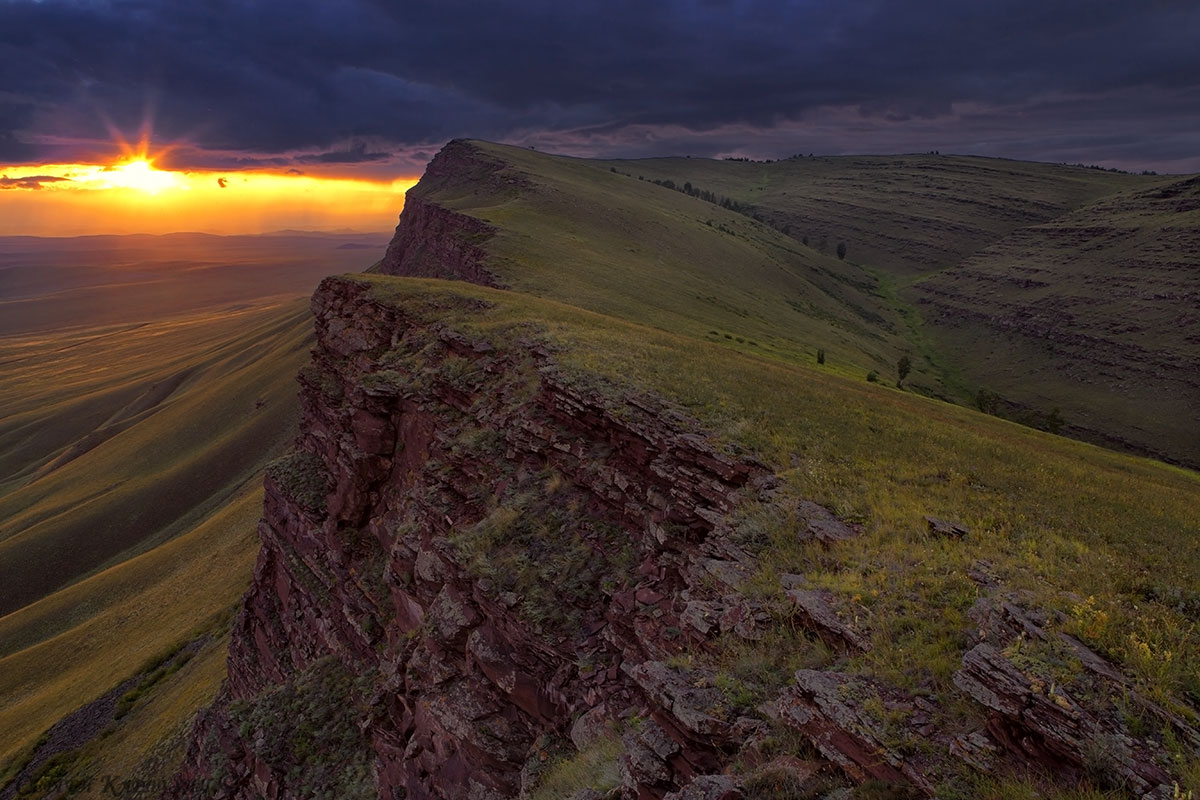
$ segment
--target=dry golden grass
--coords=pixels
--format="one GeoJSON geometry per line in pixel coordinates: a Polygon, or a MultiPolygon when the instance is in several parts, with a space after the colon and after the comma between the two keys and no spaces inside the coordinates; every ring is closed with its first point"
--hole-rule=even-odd
{"type": "MultiPolygon", "coordinates": [[[[108,569],[0,619],[0,698],[0,726],[7,734],[0,746],[0,764],[16,756],[57,720],[136,674],[141,666],[158,655],[214,626],[229,613],[248,584],[258,543],[254,528],[261,511],[262,489],[250,485],[239,492],[227,505],[191,530],[150,551],[108,569]]],[[[139,709],[130,717],[131,727],[149,726],[141,748],[157,740],[148,734],[178,723],[180,716],[192,714],[200,705],[186,706],[185,698],[201,699],[213,686],[209,673],[203,683],[177,691],[178,703],[169,703],[153,726],[139,709]]],[[[199,661],[176,674],[167,686],[189,684],[188,675],[199,667],[199,661]]]]}

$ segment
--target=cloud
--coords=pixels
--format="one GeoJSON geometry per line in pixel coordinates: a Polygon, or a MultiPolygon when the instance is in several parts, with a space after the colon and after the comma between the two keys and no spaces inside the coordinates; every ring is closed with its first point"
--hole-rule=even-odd
{"type": "Polygon", "coordinates": [[[13,178],[3,175],[0,178],[0,189],[30,189],[35,190],[42,189],[45,184],[71,180],[60,176],[40,175],[13,178]]]}
{"type": "Polygon", "coordinates": [[[296,162],[305,163],[350,164],[387,160],[391,158],[393,154],[385,151],[367,152],[365,143],[360,142],[344,149],[328,151],[310,155],[301,155],[296,157],[296,162]]]}
{"type": "Polygon", "coordinates": [[[390,0],[215,2],[121,0],[0,2],[0,161],[42,156],[68,139],[101,144],[111,139],[109,125],[130,132],[152,118],[156,142],[187,142],[193,162],[362,165],[364,170],[404,164],[455,136],[569,142],[586,130],[594,143],[609,135],[615,155],[643,153],[642,142],[684,146],[697,155],[709,154],[721,131],[740,131],[742,147],[818,148],[803,144],[808,123],[824,142],[831,119],[844,120],[844,141],[885,152],[937,125],[955,142],[1026,140],[1018,155],[1086,160],[1109,153],[1103,140],[1082,135],[1064,152],[1062,132],[1101,133],[1136,119],[1142,134],[1110,152],[1145,163],[1174,158],[1181,146],[1200,152],[1198,138],[1181,133],[1200,86],[1200,48],[1194,47],[1200,7],[1184,0],[975,0],[969,3],[802,0],[609,0],[605,2],[390,0]],[[1038,143],[1040,125],[1049,125],[1044,150],[1038,143]],[[958,110],[968,106],[980,112],[970,121],[958,110]],[[982,130],[993,119],[997,136],[982,130]]]}

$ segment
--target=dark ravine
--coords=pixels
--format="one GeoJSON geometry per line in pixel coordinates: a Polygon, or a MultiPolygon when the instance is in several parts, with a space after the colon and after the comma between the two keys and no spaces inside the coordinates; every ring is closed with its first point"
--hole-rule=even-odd
{"type": "MultiPolygon", "coordinates": [[[[519,326],[484,336],[469,321],[487,314],[488,304],[468,298],[413,293],[387,297],[371,279],[325,279],[312,300],[318,339],[311,366],[301,372],[302,421],[295,452],[268,471],[258,564],[231,636],[227,682],[215,705],[198,716],[185,760],[167,797],[271,798],[348,797],[497,800],[531,796],[550,762],[609,740],[619,752],[610,795],[583,790],[572,800],[731,800],[755,797],[765,781],[781,780],[811,796],[847,797],[858,783],[888,784],[897,796],[931,796],[942,780],[965,773],[1095,775],[1097,742],[1106,745],[1103,779],[1140,797],[1170,799],[1175,775],[1159,737],[1131,734],[1110,698],[1133,691],[1116,667],[1078,641],[1047,632],[1047,622],[980,570],[980,594],[955,686],[978,711],[973,730],[939,728],[946,698],[913,696],[866,676],[809,668],[757,709],[732,708],[705,668],[679,654],[714,651],[719,637],[755,641],[770,611],[741,588],[759,565],[731,536],[732,516],[743,503],[785,502],[777,475],[753,456],[717,445],[699,423],[660,398],[631,393],[563,368],[535,328],[519,326]],[[1065,647],[1084,668],[1095,696],[1045,682],[1005,654],[1025,640],[1065,647]],[[765,743],[781,729],[802,741],[802,752],[778,756],[765,743]]],[[[454,277],[488,284],[482,227],[425,200],[411,196],[383,271],[428,277],[433,257],[454,277]]],[[[782,575],[782,591],[798,624],[836,651],[863,651],[871,637],[841,613],[837,599],[808,587],[802,575],[782,575]]],[[[814,502],[795,507],[799,536],[830,544],[856,532],[814,502]]],[[[434,180],[457,164],[483,181],[496,177],[467,144],[453,143],[430,165],[434,180]]],[[[1200,753],[1200,734],[1162,708],[1134,695],[1144,712],[1200,753]]]]}

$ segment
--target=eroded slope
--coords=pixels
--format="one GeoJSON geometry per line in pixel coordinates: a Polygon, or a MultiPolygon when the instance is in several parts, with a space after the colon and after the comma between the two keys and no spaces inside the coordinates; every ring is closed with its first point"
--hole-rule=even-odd
{"type": "Polygon", "coordinates": [[[809,246],[832,255],[840,241],[847,245],[847,259],[902,279],[945,268],[1016,229],[1048,221],[1117,190],[1146,186],[1157,179],[1078,168],[989,158],[931,155],[800,157],[768,163],[677,158],[614,162],[618,169],[653,180],[671,179],[677,186],[688,183],[751,207],[751,211],[809,246]]]}
{"type": "Polygon", "coordinates": [[[1200,181],[1194,178],[1107,198],[1049,223],[1021,229],[953,267],[916,283],[911,292],[939,345],[979,385],[997,393],[1017,416],[1032,410],[1040,416],[1058,407],[1066,433],[1196,467],[1200,460],[1200,338],[1200,181]]]}

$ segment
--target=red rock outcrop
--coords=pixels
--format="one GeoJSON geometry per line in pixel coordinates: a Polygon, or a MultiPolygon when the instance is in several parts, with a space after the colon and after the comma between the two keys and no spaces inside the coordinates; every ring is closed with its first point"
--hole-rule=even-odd
{"type": "MultiPolygon", "coordinates": [[[[688,676],[665,666],[662,659],[706,639],[706,629],[682,621],[698,603],[729,613],[708,575],[738,567],[705,541],[741,496],[770,491],[772,474],[755,460],[722,453],[682,415],[649,398],[612,396],[574,382],[533,338],[501,342],[463,336],[432,311],[374,299],[368,282],[329,278],[313,299],[319,341],[313,364],[301,377],[303,417],[298,453],[268,474],[259,561],[232,636],[227,689],[218,706],[202,717],[176,788],[180,795],[221,784],[221,797],[298,796],[287,753],[264,754],[238,713],[266,693],[332,656],[355,675],[372,677],[368,695],[338,701],[363,705],[379,795],[438,798],[515,796],[547,735],[565,740],[581,714],[612,720],[625,711],[648,714],[647,724],[631,735],[655,756],[626,757],[629,789],[640,797],[660,797],[696,776],[719,770],[736,744],[734,726],[710,712],[720,693],[691,687],[688,676]]],[[[450,315],[484,312],[466,301],[450,315]]]]}
{"type": "Polygon", "coordinates": [[[478,219],[426,201],[426,195],[450,185],[468,185],[473,192],[486,185],[493,193],[499,188],[488,184],[502,183],[505,189],[519,185],[520,179],[501,175],[504,165],[487,157],[467,142],[453,141],[440,151],[428,166],[420,182],[406,194],[404,211],[380,266],[381,273],[402,276],[456,279],[489,286],[500,285],[497,277],[484,266],[487,254],[483,244],[495,234],[493,227],[478,219]]]}

